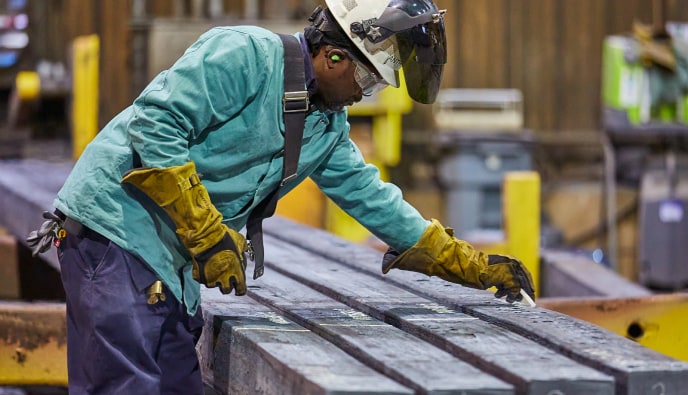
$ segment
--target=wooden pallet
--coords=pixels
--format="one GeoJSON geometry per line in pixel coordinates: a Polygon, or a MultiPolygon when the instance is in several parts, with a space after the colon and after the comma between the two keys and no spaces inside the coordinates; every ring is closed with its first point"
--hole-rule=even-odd
{"type": "Polygon", "coordinates": [[[280,218],[266,220],[266,274],[258,280],[249,280],[248,297],[225,296],[212,289],[203,291],[206,331],[199,347],[207,381],[220,393],[302,394],[353,393],[558,394],[681,394],[688,383],[688,363],[672,359],[598,327],[543,308],[532,308],[495,299],[490,292],[474,290],[411,272],[395,271],[385,276],[380,273],[381,252],[345,241],[330,234],[280,218]]]}

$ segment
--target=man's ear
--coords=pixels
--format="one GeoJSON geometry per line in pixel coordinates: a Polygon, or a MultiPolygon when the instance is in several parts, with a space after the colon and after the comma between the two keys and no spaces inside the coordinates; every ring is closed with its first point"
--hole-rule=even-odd
{"type": "Polygon", "coordinates": [[[327,60],[328,66],[331,67],[336,63],[340,62],[346,58],[346,54],[342,51],[338,49],[335,48],[328,51],[326,51],[325,55],[327,60]]]}

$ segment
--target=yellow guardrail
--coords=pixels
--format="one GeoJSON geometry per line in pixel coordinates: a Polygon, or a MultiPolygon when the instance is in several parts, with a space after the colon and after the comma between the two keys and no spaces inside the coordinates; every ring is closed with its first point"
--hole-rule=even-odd
{"type": "Polygon", "coordinates": [[[66,318],[66,309],[63,303],[0,302],[0,386],[24,386],[35,385],[58,386],[67,386],[66,318]]]}
{"type": "Polygon", "coordinates": [[[543,299],[538,302],[540,306],[590,322],[635,341],[645,346],[668,356],[688,362],[688,333],[686,329],[688,325],[688,293],[680,292],[676,293],[656,295],[645,297],[613,299],[607,298],[571,298],[543,299]]]}

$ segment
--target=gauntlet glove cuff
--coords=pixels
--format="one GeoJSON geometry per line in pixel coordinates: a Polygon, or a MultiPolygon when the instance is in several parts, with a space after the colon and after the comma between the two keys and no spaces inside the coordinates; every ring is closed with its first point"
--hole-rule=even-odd
{"type": "Polygon", "coordinates": [[[385,275],[393,268],[418,272],[431,276],[437,276],[447,281],[457,283],[471,288],[486,289],[495,286],[498,290],[495,296],[501,297],[506,295],[509,302],[521,299],[520,290],[524,289],[532,298],[534,294],[532,278],[523,264],[514,258],[498,255],[488,255],[476,250],[470,243],[453,237],[453,229],[444,227],[434,218],[417,243],[402,254],[393,249],[388,250],[383,257],[382,271],[385,275]]]}
{"type": "Polygon", "coordinates": [[[178,236],[193,258],[193,278],[209,287],[220,286],[222,293],[229,293],[234,288],[238,296],[246,293],[244,252],[249,248],[244,236],[223,224],[221,214],[212,203],[207,191],[201,182],[193,162],[189,162],[184,165],[165,168],[148,168],[131,170],[122,178],[122,182],[131,184],[143,192],[165,211],[175,225],[178,236]]]}

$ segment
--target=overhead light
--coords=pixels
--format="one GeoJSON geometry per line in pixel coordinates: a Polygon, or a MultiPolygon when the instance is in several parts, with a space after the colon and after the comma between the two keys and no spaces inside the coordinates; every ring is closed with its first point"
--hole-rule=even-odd
{"type": "Polygon", "coordinates": [[[18,52],[14,51],[0,51],[0,68],[5,68],[13,66],[16,64],[19,56],[18,52]]]}
{"type": "Polygon", "coordinates": [[[0,35],[0,47],[12,49],[22,49],[26,47],[29,42],[29,38],[27,34],[23,32],[8,32],[0,35]]]}
{"type": "Polygon", "coordinates": [[[29,21],[27,14],[19,14],[15,16],[14,15],[13,22],[14,28],[18,30],[22,30],[27,28],[29,21]]]}

